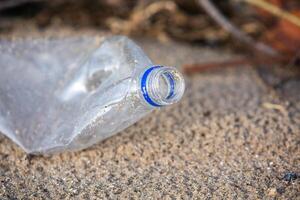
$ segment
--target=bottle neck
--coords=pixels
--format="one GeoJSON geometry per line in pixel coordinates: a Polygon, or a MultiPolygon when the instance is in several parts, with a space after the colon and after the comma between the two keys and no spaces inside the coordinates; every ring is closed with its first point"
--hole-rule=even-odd
{"type": "Polygon", "coordinates": [[[141,77],[140,83],[141,85],[141,92],[144,100],[150,105],[155,107],[159,107],[163,106],[170,105],[179,101],[183,95],[185,86],[184,80],[182,75],[177,69],[173,67],[154,66],[145,70],[141,77]]]}

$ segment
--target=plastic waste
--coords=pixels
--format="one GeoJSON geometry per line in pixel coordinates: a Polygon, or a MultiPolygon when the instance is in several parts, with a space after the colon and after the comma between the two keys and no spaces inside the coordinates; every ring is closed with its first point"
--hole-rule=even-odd
{"type": "Polygon", "coordinates": [[[92,145],[128,127],[153,110],[160,107],[172,104],[180,100],[184,92],[184,80],[181,74],[173,67],[154,66],[150,60],[136,44],[126,37],[120,36],[115,36],[104,39],[93,37],[83,37],[59,39],[40,39],[20,41],[0,41],[0,131],[20,146],[27,152],[35,154],[59,152],[66,150],[80,150],[92,145]]]}

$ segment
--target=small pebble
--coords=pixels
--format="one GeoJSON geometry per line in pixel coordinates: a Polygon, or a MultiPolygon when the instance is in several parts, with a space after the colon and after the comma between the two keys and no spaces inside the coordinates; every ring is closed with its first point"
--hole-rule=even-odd
{"type": "Polygon", "coordinates": [[[285,173],[285,174],[283,178],[284,181],[286,181],[290,182],[296,180],[299,176],[298,177],[297,173],[292,172],[289,172],[285,173]]]}
{"type": "Polygon", "coordinates": [[[276,189],[277,193],[282,194],[285,192],[285,188],[284,187],[280,187],[276,189]]]}
{"type": "Polygon", "coordinates": [[[276,196],[277,192],[276,188],[270,188],[268,193],[269,194],[267,195],[272,197],[276,196]]]}

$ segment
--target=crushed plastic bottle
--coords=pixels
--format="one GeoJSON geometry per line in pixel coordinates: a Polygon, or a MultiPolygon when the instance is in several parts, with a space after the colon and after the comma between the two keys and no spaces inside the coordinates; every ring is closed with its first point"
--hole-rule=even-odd
{"type": "Polygon", "coordinates": [[[116,36],[103,39],[92,37],[83,37],[59,39],[14,41],[0,41],[0,131],[10,138],[27,152],[35,154],[59,152],[66,150],[80,150],[92,145],[128,127],[156,108],[174,103],[180,100],[184,92],[184,80],[181,74],[173,67],[154,66],[150,60],[136,44],[126,37],[120,36],[116,36]]]}

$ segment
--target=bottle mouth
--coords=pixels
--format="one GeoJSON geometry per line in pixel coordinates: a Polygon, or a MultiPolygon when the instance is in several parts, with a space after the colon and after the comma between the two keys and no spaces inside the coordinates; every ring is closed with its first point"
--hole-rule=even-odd
{"type": "Polygon", "coordinates": [[[178,102],[182,97],[184,92],[185,86],[184,79],[181,73],[177,69],[173,67],[154,66],[149,68],[142,74],[141,81],[141,89],[143,97],[147,103],[155,107],[159,107],[172,104],[178,102]]]}

